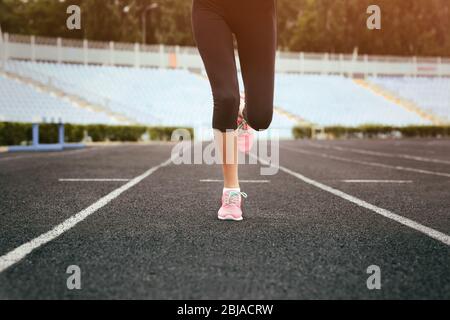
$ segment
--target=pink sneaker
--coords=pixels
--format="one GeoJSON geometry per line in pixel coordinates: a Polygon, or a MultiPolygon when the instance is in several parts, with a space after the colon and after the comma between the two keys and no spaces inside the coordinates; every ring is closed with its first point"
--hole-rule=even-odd
{"type": "Polygon", "coordinates": [[[237,122],[238,122],[238,129],[237,141],[239,150],[243,153],[249,153],[253,146],[254,139],[254,135],[253,130],[248,124],[241,114],[239,114],[237,122]]]}
{"type": "Polygon", "coordinates": [[[242,207],[242,197],[247,198],[247,194],[242,192],[236,191],[227,191],[223,193],[222,200],[222,206],[218,213],[218,217],[220,220],[224,220],[243,221],[243,215],[241,205],[242,207]]]}

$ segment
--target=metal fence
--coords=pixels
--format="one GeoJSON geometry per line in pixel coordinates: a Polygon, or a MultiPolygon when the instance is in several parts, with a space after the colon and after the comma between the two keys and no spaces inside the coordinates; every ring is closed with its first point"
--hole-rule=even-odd
{"type": "MultiPolygon", "coordinates": [[[[3,65],[8,59],[19,59],[35,61],[44,61],[60,63],[69,63],[128,66],[137,67],[176,68],[203,69],[203,65],[197,49],[193,47],[188,47],[157,45],[142,45],[135,43],[119,43],[29,36],[3,33],[0,37],[0,57],[3,65]]],[[[332,75],[342,75],[352,77],[383,76],[419,76],[450,77],[450,59],[437,57],[414,57],[380,56],[349,54],[288,52],[277,52],[276,67],[277,72],[332,75]]],[[[239,58],[236,52],[237,66],[240,70],[239,58]]]]}

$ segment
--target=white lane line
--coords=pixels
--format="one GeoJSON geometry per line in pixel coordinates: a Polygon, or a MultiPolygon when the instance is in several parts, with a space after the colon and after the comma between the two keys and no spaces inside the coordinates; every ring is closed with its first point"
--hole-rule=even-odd
{"type": "Polygon", "coordinates": [[[309,142],[308,145],[316,148],[329,149],[334,149],[340,151],[348,151],[361,154],[378,156],[383,157],[395,158],[399,158],[418,161],[425,162],[437,163],[446,164],[450,164],[450,161],[443,160],[439,159],[415,156],[404,154],[394,154],[369,150],[352,148],[336,146],[324,146],[309,142]]]}
{"type": "Polygon", "coordinates": [[[127,182],[131,180],[132,179],[106,179],[108,178],[100,179],[78,179],[74,178],[76,179],[60,179],[57,181],[62,182],[127,182]]]}
{"type": "MultiPolygon", "coordinates": [[[[240,183],[270,183],[270,180],[239,180],[240,183]]],[[[202,182],[224,182],[224,180],[219,180],[207,179],[203,179],[199,181],[202,182]]]]}
{"type": "Polygon", "coordinates": [[[45,158],[64,157],[72,155],[77,154],[95,151],[100,150],[100,148],[94,147],[90,148],[87,148],[75,150],[70,150],[59,152],[54,152],[40,153],[23,155],[4,157],[5,158],[0,158],[0,161],[9,161],[25,159],[40,159],[45,158]]]}
{"type": "Polygon", "coordinates": [[[264,165],[271,166],[278,169],[299,179],[306,183],[353,203],[359,206],[370,210],[380,215],[420,232],[450,247],[450,236],[441,232],[404,217],[382,208],[378,207],[358,198],[345,193],[337,189],[328,186],[282,166],[275,166],[268,162],[250,153],[250,155],[264,165]]]}
{"type": "Polygon", "coordinates": [[[43,153],[39,152],[35,154],[31,153],[22,155],[5,157],[0,158],[0,162],[3,161],[8,161],[26,159],[32,159],[55,158],[62,158],[67,157],[72,155],[76,155],[84,153],[91,153],[95,151],[111,150],[114,149],[128,147],[132,147],[132,145],[113,145],[111,146],[99,146],[87,147],[83,149],[72,150],[68,150],[60,152],[49,152],[43,153]]]}
{"type": "Polygon", "coordinates": [[[133,187],[162,167],[168,166],[173,160],[169,159],[164,162],[148,170],[139,176],[134,178],[124,185],[103,197],[89,207],[74,215],[55,227],[51,230],[24,244],[4,255],[0,257],[0,273],[23,259],[34,250],[55,239],[65,232],[72,228],[80,222],[84,220],[95,212],[103,207],[129,189],[133,187]]]}
{"type": "Polygon", "coordinates": [[[303,150],[282,146],[279,148],[284,149],[299,153],[311,155],[340,161],[365,165],[369,166],[380,167],[389,169],[393,169],[402,171],[406,171],[424,174],[439,176],[450,177],[450,173],[442,172],[431,171],[427,170],[408,167],[389,165],[375,162],[371,162],[340,157],[327,154],[314,152],[303,150]]]}
{"type": "Polygon", "coordinates": [[[350,183],[385,183],[402,184],[406,184],[413,183],[413,181],[411,180],[342,180],[343,182],[350,183]]]}

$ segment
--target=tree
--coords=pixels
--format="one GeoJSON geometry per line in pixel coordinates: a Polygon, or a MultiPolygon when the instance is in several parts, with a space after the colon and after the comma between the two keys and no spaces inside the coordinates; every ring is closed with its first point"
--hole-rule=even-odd
{"type": "MultiPolygon", "coordinates": [[[[367,7],[372,4],[373,0],[278,0],[278,44],[280,49],[293,51],[351,53],[356,46],[362,54],[374,54],[450,56],[450,0],[377,0],[382,12],[382,30],[368,30],[366,26],[367,7]]],[[[0,24],[3,31],[13,33],[72,38],[87,38],[91,40],[135,42],[140,42],[142,35],[142,9],[152,3],[159,3],[158,9],[147,13],[147,43],[160,43],[172,45],[194,45],[191,23],[191,1],[185,0],[30,0],[0,0],[0,24]],[[69,4],[79,5],[82,9],[82,30],[67,30],[65,22],[67,17],[66,9],[69,4]]]]}

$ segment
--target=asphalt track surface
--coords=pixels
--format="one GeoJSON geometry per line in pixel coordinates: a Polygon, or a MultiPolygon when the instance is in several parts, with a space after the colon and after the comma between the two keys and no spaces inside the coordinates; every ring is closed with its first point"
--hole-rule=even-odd
{"type": "MultiPolygon", "coordinates": [[[[245,221],[238,223],[217,221],[216,216],[222,186],[220,182],[203,182],[199,180],[220,180],[220,168],[215,165],[169,165],[159,167],[67,230],[0,270],[0,299],[450,299],[450,245],[444,242],[450,233],[450,140],[352,140],[346,141],[303,141],[281,142],[280,165],[284,168],[414,222],[425,228],[422,232],[320,188],[284,171],[272,176],[260,176],[262,164],[241,166],[241,179],[270,181],[266,183],[243,183],[242,188],[249,196],[245,203],[245,221]],[[66,268],[74,264],[81,268],[82,290],[68,290],[66,268]],[[381,267],[381,290],[367,290],[367,268],[372,265],[381,267]],[[426,233],[430,228],[445,237],[441,241],[426,233]],[[346,180],[378,180],[352,182],[346,180]]],[[[123,181],[62,181],[58,179],[134,179],[170,158],[172,145],[96,147],[80,151],[40,154],[0,154],[0,260],[18,248],[41,236],[129,182],[123,181]]]]}

